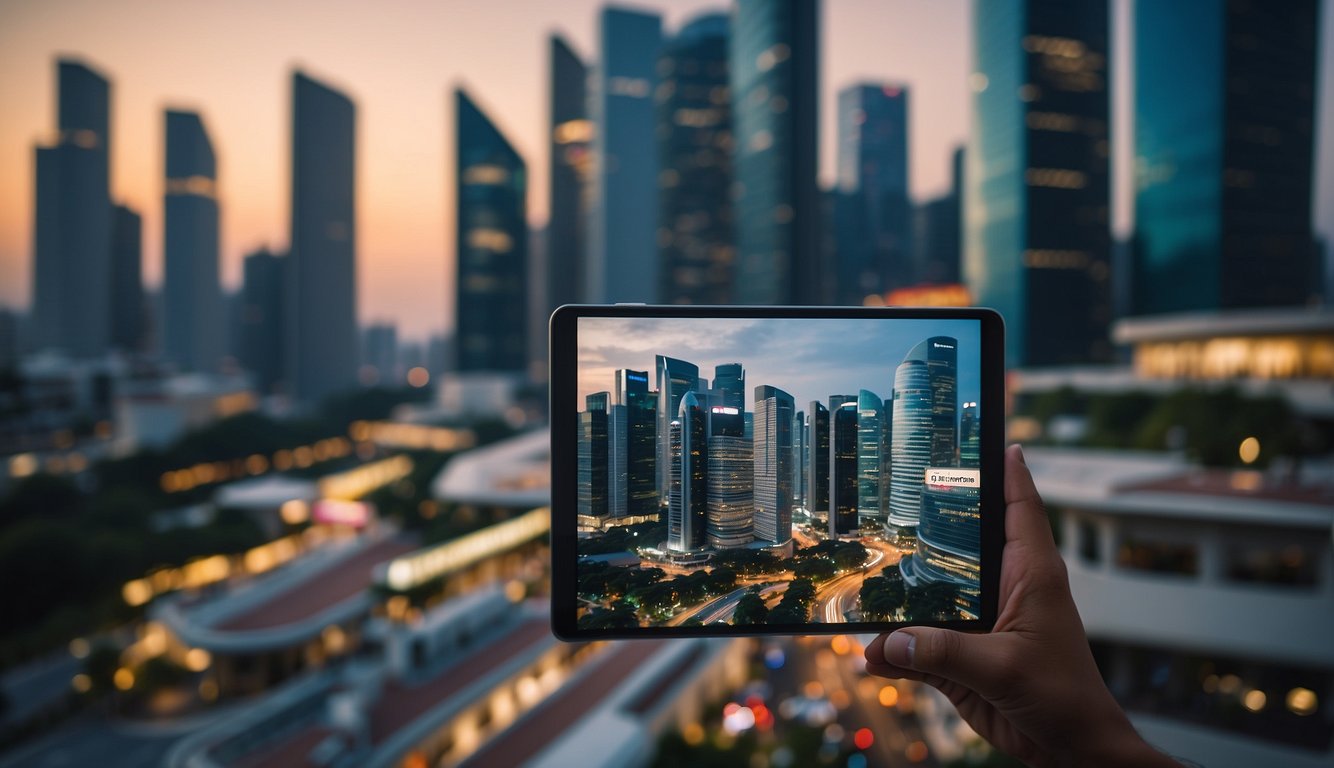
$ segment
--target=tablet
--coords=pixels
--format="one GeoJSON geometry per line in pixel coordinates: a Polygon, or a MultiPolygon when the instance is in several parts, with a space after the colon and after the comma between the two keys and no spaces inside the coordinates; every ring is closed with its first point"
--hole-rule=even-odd
{"type": "Polygon", "coordinates": [[[1002,319],[991,309],[732,307],[615,305],[560,307],[550,321],[552,627],[558,638],[574,641],[613,638],[881,632],[909,624],[985,631],[994,624],[1004,528],[1003,471],[1004,348],[1002,319]]]}

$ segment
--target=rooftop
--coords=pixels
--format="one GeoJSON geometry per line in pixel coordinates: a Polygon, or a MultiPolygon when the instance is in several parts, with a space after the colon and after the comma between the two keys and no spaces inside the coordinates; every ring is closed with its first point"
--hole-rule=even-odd
{"type": "Polygon", "coordinates": [[[1334,307],[1293,307],[1180,313],[1125,318],[1116,322],[1112,332],[1113,340],[1119,344],[1131,344],[1149,341],[1173,341],[1196,338],[1214,338],[1232,336],[1262,336],[1304,334],[1334,335],[1334,307]]]}
{"type": "Polygon", "coordinates": [[[434,497],[444,501],[523,508],[543,506],[550,503],[550,432],[543,428],[464,453],[451,459],[432,483],[434,497]]]}

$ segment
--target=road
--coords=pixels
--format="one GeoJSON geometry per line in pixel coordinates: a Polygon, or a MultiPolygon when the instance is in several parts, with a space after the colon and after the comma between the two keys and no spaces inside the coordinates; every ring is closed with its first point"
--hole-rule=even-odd
{"type": "Polygon", "coordinates": [[[862,569],[835,578],[818,587],[813,613],[813,620],[829,623],[846,623],[848,613],[856,609],[858,603],[860,590],[864,580],[878,574],[888,565],[896,564],[902,556],[899,550],[883,542],[873,539],[863,539],[862,543],[871,551],[872,557],[862,569]]]}
{"type": "Polygon", "coordinates": [[[80,717],[0,755],[0,768],[54,768],[68,766],[97,766],[101,768],[137,768],[141,766],[159,765],[170,746],[182,733],[166,729],[162,730],[128,727],[95,713],[90,713],[80,717]]]}

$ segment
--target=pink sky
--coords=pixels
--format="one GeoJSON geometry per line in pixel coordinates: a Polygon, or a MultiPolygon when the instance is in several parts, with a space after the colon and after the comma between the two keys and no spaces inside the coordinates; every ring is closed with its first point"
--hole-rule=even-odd
{"type": "MultiPolygon", "coordinates": [[[[144,216],[144,278],[154,286],[161,276],[162,109],[169,106],[200,110],[218,154],[224,284],[237,286],[242,255],[261,244],[284,248],[287,240],[290,71],[295,65],[345,90],[358,106],[358,201],[359,313],[363,322],[388,318],[399,323],[401,334],[420,338],[449,324],[452,280],[452,87],[463,84],[508,136],[530,166],[530,219],[536,226],[546,221],[546,36],[557,30],[587,59],[593,58],[597,0],[373,3],[333,0],[316,3],[174,0],[7,2],[0,37],[0,304],[26,308],[30,291],[33,145],[54,129],[54,58],[68,53],[85,59],[113,81],[112,191],[144,216]]],[[[948,153],[967,136],[970,6],[966,0],[825,0],[823,14],[821,78],[821,177],[828,182],[834,169],[834,106],[837,89],[859,80],[899,81],[911,84],[911,192],[921,200],[944,192],[948,185],[948,153]]],[[[661,11],[669,34],[699,11],[728,8],[725,2],[677,0],[640,5],[661,11]]],[[[1113,210],[1119,228],[1126,228],[1125,192],[1113,210]]],[[[1333,213],[1319,218],[1327,232],[1334,228],[1333,213]]]]}

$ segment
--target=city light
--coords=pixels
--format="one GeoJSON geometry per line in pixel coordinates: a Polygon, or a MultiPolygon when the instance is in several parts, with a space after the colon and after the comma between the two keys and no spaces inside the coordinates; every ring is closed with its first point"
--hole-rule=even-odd
{"type": "Polygon", "coordinates": [[[452,452],[473,447],[477,441],[474,432],[466,428],[451,428],[391,421],[355,421],[349,427],[349,437],[359,443],[372,443],[381,447],[452,452]]]}
{"type": "Polygon", "coordinates": [[[430,373],[426,368],[418,366],[410,369],[407,374],[407,380],[408,384],[415,388],[421,388],[426,386],[430,380],[430,373]]]}
{"type": "Polygon", "coordinates": [[[550,529],[550,509],[543,506],[520,516],[416,553],[397,558],[390,562],[384,572],[384,583],[394,591],[403,592],[432,580],[461,570],[488,557],[501,553],[546,534],[550,529]]]}
{"type": "Polygon", "coordinates": [[[1244,439],[1239,446],[1239,456],[1243,463],[1248,464],[1252,464],[1258,459],[1260,452],[1260,444],[1258,439],[1252,436],[1244,439]]]}
{"type": "Polygon", "coordinates": [[[1250,712],[1259,712],[1265,708],[1267,701],[1267,697],[1265,693],[1258,689],[1252,689],[1247,691],[1243,698],[1243,704],[1250,712]]]}
{"type": "Polygon", "coordinates": [[[1317,709],[1318,702],[1316,694],[1308,688],[1298,687],[1290,690],[1287,695],[1286,700],[1287,708],[1293,713],[1300,716],[1312,715],[1317,709]]]}

